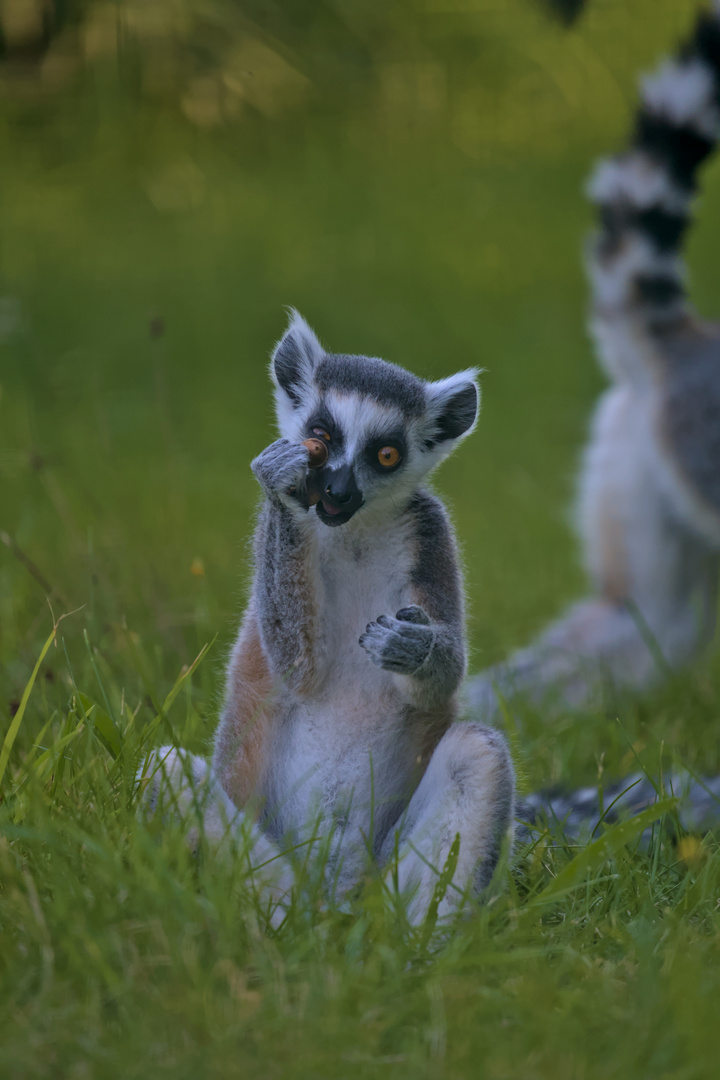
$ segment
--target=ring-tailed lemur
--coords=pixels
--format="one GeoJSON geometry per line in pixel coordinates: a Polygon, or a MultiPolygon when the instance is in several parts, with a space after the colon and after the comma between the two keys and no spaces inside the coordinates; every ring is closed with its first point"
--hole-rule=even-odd
{"type": "Polygon", "coordinates": [[[612,382],[597,406],[581,471],[578,505],[579,530],[595,595],[571,608],[532,645],[469,682],[467,694],[477,714],[487,721],[499,712],[499,699],[519,694],[553,714],[553,706],[580,708],[597,703],[606,687],[644,689],[696,655],[714,633],[720,545],[720,326],[699,321],[686,300],[681,247],[697,185],[697,169],[713,150],[720,131],[720,3],[697,20],[692,37],[678,55],[642,82],[641,102],[628,150],[598,166],[590,185],[590,197],[599,207],[601,227],[588,255],[593,298],[590,326],[601,362],[612,382]]]}
{"type": "MultiPolygon", "coordinates": [[[[359,882],[370,853],[384,867],[399,850],[396,879],[413,921],[422,920],[433,897],[438,872],[456,857],[455,837],[461,837],[453,883],[441,903],[438,915],[448,914],[469,890],[481,891],[490,880],[513,817],[514,779],[506,744],[499,733],[474,722],[458,722],[457,691],[466,670],[463,589],[452,528],[441,501],[422,487],[427,476],[474,426],[479,402],[475,374],[469,370],[438,382],[426,382],[383,360],[326,353],[306,323],[295,313],[271,364],[280,437],[251,463],[265,497],[255,534],[255,568],[252,593],[229,664],[225,705],[216,738],[212,765],[166,747],[158,753],[172,795],[186,806],[202,792],[205,830],[216,835],[228,827],[248,830],[258,847],[254,862],[266,864],[262,884],[275,899],[292,886],[291,862],[277,857],[284,848],[309,840],[314,830],[328,838],[328,876],[342,897],[359,882]],[[305,442],[321,440],[328,452],[310,459],[305,442]]],[[[163,785],[154,783],[150,800],[155,801],[163,785]]]]}

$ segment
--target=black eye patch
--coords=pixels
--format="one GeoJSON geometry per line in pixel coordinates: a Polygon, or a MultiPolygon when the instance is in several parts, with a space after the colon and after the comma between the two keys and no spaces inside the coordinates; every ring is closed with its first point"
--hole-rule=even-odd
{"type": "Polygon", "coordinates": [[[405,442],[401,435],[394,434],[384,437],[376,437],[366,445],[363,455],[365,462],[377,473],[386,475],[397,470],[404,462],[406,449],[405,442]]]}
{"type": "Polygon", "coordinates": [[[328,414],[323,412],[319,412],[307,422],[306,429],[306,433],[308,437],[319,437],[316,433],[316,429],[325,433],[329,437],[329,441],[336,449],[340,449],[343,445],[344,439],[341,429],[337,426],[328,414]]]}

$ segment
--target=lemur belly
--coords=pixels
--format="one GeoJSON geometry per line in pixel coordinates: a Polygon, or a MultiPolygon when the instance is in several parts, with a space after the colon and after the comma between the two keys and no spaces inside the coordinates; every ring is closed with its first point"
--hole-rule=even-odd
{"type": "Polygon", "coordinates": [[[380,535],[346,541],[330,534],[320,559],[321,572],[318,647],[327,674],[313,698],[282,696],[274,723],[268,772],[261,782],[268,823],[273,833],[295,833],[318,817],[338,819],[346,828],[346,834],[355,830],[368,836],[372,825],[379,843],[419,780],[426,755],[427,727],[414,723],[404,678],[376,667],[357,643],[368,622],[414,602],[407,559],[396,538],[380,535]],[[407,724],[398,725],[398,717],[407,713],[407,724]]]}

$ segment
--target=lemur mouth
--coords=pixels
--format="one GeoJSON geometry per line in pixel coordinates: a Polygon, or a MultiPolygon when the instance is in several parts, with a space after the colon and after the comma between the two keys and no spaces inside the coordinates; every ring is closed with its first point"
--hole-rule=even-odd
{"type": "Polygon", "coordinates": [[[317,505],[316,509],[318,518],[326,525],[330,527],[334,527],[342,525],[348,522],[355,513],[362,503],[354,505],[349,509],[343,510],[335,506],[327,499],[323,498],[317,505]]]}

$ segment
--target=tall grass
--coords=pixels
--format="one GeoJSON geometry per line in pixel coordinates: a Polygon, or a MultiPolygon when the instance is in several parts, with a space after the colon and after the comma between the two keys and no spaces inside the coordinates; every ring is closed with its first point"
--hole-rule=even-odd
{"type": "MultiPolygon", "coordinates": [[[[285,920],[275,926],[257,896],[243,860],[224,858],[202,840],[194,853],[187,845],[187,823],[136,817],[138,762],[153,739],[178,739],[178,722],[197,722],[193,685],[202,656],[163,695],[146,674],[141,649],[131,650],[147,695],[140,712],[124,703],[121,685],[100,668],[89,640],[83,680],[96,675],[92,696],[72,684],[65,708],[54,709],[22,755],[10,753],[0,808],[0,985],[3,1076],[167,1075],[350,1076],[502,1076],[713,1075],[718,1044],[711,1013],[718,984],[720,853],[712,839],[687,838],[662,824],[675,805],[670,797],[576,850],[553,822],[518,847],[487,901],[441,936],[409,928],[378,877],[370,872],[360,896],[340,910],[302,876],[285,920]]],[[[40,695],[48,656],[63,651],[71,620],[54,629],[14,720],[40,695]]]]}

